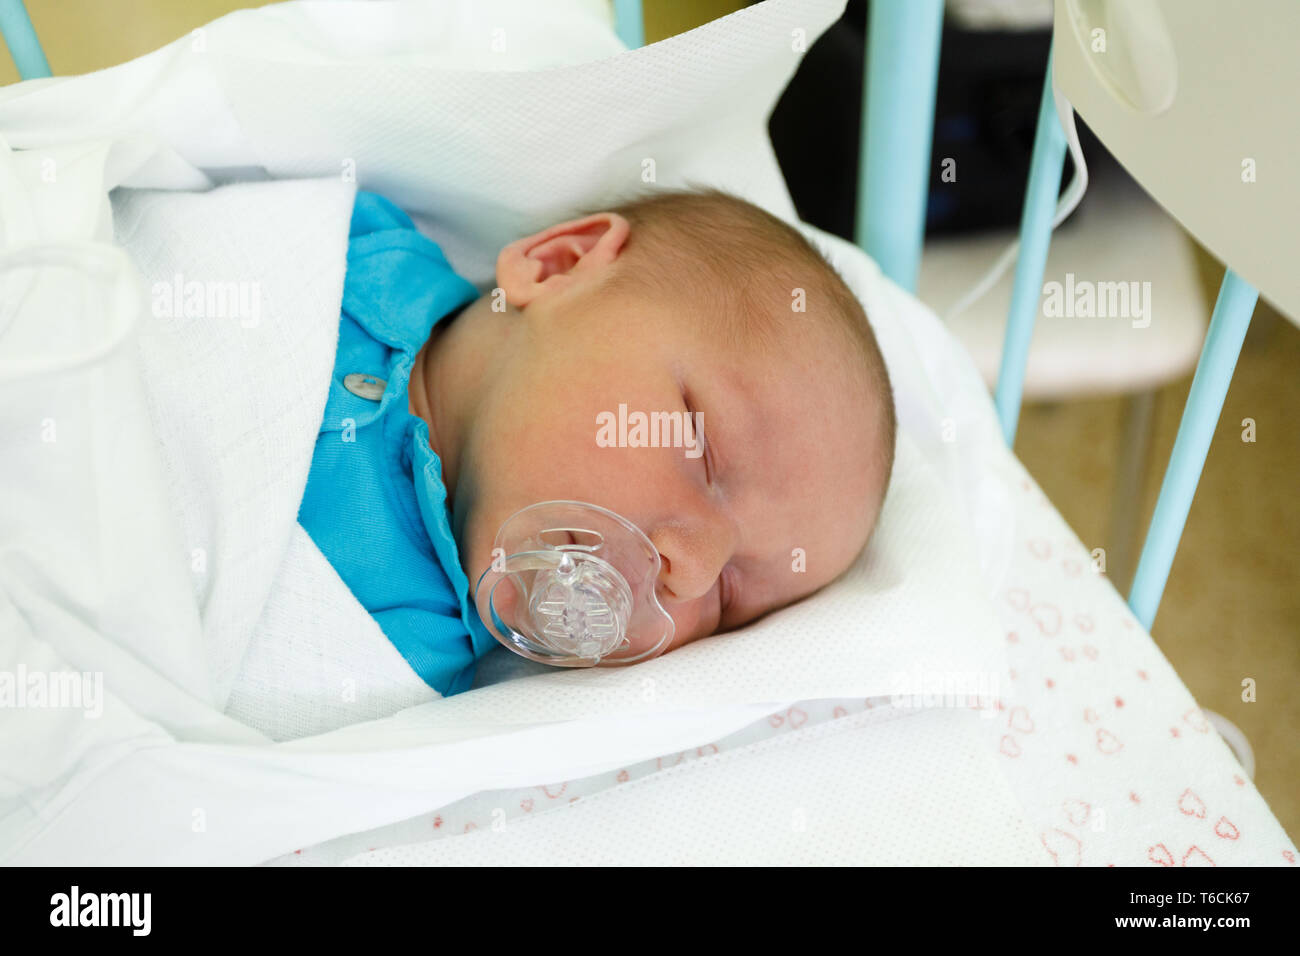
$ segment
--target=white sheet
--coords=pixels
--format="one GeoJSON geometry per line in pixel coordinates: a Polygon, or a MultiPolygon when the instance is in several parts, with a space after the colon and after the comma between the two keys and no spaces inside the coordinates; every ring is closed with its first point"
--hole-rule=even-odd
{"type": "MultiPolygon", "coordinates": [[[[249,338],[233,330],[150,327],[93,369],[36,379],[5,372],[1,425],[22,465],[4,476],[8,499],[31,505],[4,515],[0,602],[3,663],[104,671],[109,698],[99,721],[52,709],[0,712],[3,765],[15,768],[0,797],[0,858],[8,862],[252,862],[446,806],[472,793],[591,776],[720,739],[797,699],[924,690],[926,672],[1002,672],[1003,645],[988,602],[1012,557],[1007,488],[989,470],[997,429],[978,379],[947,334],[852,249],[836,250],[876,324],[898,387],[904,440],[877,542],[850,577],[823,595],[744,634],[707,641],[630,670],[545,674],[406,709],[395,716],[280,745],[221,712],[223,704],[288,736],[338,720],[338,710],[240,711],[239,680],[276,591],[310,584],[284,607],[308,613],[302,594],[339,594],[300,546],[292,520],[326,378],[315,371],[333,352],[350,172],[414,210],[462,271],[481,282],[500,243],[577,206],[624,192],[654,158],[659,182],[717,181],[789,215],[762,128],[767,108],[794,65],[791,31],[817,35],[843,4],[783,0],[745,11],[668,42],[618,57],[526,74],[450,72],[433,55],[378,59],[378,46],[341,59],[330,49],[368,9],[400,26],[413,5],[296,4],[235,15],[209,27],[202,51],[188,38],[137,63],[80,80],[30,83],[0,95],[0,135],[23,150],[0,161],[6,244],[49,238],[108,241],[112,226],[103,192],[116,183],[188,189],[231,177],[231,167],[328,180],[233,187],[198,197],[123,197],[134,227],[121,237],[141,268],[193,267],[220,280],[256,276],[269,303],[243,365],[233,359],[249,338]],[[38,443],[34,426],[54,408],[60,439],[38,443]],[[539,117],[537,101],[564,103],[563,116],[539,117]],[[152,424],[177,418],[158,450],[152,424]],[[870,621],[870,639],[850,633],[844,621],[870,621]],[[194,541],[206,550],[207,571],[195,576],[194,541]],[[507,128],[528,162],[500,148],[507,128]],[[56,159],[56,183],[40,178],[48,158],[56,159]]],[[[31,343],[56,315],[51,299],[30,296],[2,334],[31,343]]],[[[495,13],[452,3],[443,20],[459,57],[495,13]]],[[[102,328],[96,312],[70,312],[62,320],[93,342],[102,328]]],[[[803,851],[831,850],[831,835],[813,830],[803,851]]],[[[283,613],[295,634],[319,621],[283,613]]],[[[571,52],[575,62],[595,54],[595,44],[571,52]]]]}
{"type": "Polygon", "coordinates": [[[935,709],[903,710],[883,706],[847,717],[816,723],[736,749],[704,748],[658,771],[583,796],[557,785],[531,796],[490,806],[481,826],[461,824],[459,838],[401,844],[352,856],[344,865],[934,865],[1039,866],[1048,864],[996,765],[979,745],[978,718],[967,711],[935,709]],[[906,816],[926,821],[924,826],[908,825],[906,816]],[[934,786],[937,779],[953,780],[950,786],[934,786]]]}

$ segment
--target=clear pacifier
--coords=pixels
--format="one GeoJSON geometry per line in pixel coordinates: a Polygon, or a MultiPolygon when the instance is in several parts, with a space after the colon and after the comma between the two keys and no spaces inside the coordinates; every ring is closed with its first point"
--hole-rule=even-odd
{"type": "Polygon", "coordinates": [[[665,649],[674,635],[674,622],[660,604],[656,592],[660,555],[644,533],[620,514],[583,502],[558,500],[538,503],[516,512],[501,527],[494,542],[492,564],[480,577],[474,594],[478,613],[489,632],[503,645],[529,659],[557,666],[582,667],[600,664],[627,664],[653,657],[665,649]]]}

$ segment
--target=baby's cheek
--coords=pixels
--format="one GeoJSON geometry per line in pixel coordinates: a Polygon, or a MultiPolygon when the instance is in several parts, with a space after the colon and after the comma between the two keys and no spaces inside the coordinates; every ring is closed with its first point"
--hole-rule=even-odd
{"type": "Polygon", "coordinates": [[[671,646],[675,648],[713,633],[716,614],[709,612],[706,599],[703,598],[686,604],[669,605],[666,609],[674,621],[675,631],[674,639],[671,646]]]}

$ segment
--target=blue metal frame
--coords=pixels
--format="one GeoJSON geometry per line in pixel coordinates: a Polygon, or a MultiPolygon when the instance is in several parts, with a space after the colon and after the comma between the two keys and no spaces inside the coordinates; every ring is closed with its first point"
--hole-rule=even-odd
{"type": "Polygon", "coordinates": [[[884,274],[908,291],[915,291],[924,234],[944,0],[872,0],[864,68],[855,239],[858,245],[878,263],[884,274]]]}
{"type": "Polygon", "coordinates": [[[635,49],[644,45],[644,25],[642,5],[641,0],[613,0],[614,5],[615,29],[618,36],[629,49],[635,49]]]}
{"type": "Polygon", "coordinates": [[[52,75],[50,68],[22,0],[0,0],[0,33],[23,80],[48,77],[52,75]]]}
{"type": "Polygon", "coordinates": [[[1166,472],[1130,592],[1129,606],[1145,628],[1151,630],[1222,408],[1258,296],[1258,291],[1229,268],[1224,276],[1166,472]]]}
{"type": "MultiPolygon", "coordinates": [[[[866,68],[857,204],[857,242],[893,281],[913,291],[924,241],[924,209],[928,182],[942,8],[941,0],[876,0],[872,4],[866,68]]],[[[1130,593],[1129,606],[1148,632],[1153,623],[1259,292],[1229,268],[1225,275],[1130,593]]],[[[1049,53],[1020,228],[1020,247],[995,396],[997,412],[1008,447],[1014,444],[1033,327],[1037,317],[1067,144],[1055,105],[1052,86],[1052,58],[1049,53]]]]}
{"type": "Polygon", "coordinates": [[[1021,404],[1031,338],[1041,299],[1041,294],[1067,145],[1054,100],[1052,86],[1052,57],[1049,53],[1020,228],[1020,246],[995,395],[995,404],[1007,446],[1013,447],[1021,404]]]}

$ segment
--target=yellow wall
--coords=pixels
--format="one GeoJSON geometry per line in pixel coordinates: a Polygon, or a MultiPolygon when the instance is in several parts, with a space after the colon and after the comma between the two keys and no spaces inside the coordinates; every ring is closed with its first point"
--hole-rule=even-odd
{"type": "MultiPolygon", "coordinates": [[[[264,5],[243,0],[26,0],[26,6],[52,70],[55,75],[79,74],[109,67],[151,51],[218,17],[237,9],[264,5]]],[[[0,85],[14,82],[18,75],[7,54],[0,63],[0,85]]]]}
{"type": "MultiPolygon", "coordinates": [[[[259,7],[265,4],[243,0],[26,0],[27,8],[55,75],[79,74],[112,66],[154,50],[202,25],[236,9],[259,7]]],[[[742,0],[643,0],[647,42],[671,36],[745,6],[742,0]]],[[[19,79],[7,54],[0,58],[0,86],[19,79]]]]}
{"type": "Polygon", "coordinates": [[[746,6],[742,0],[643,0],[643,8],[647,43],[681,33],[746,6]]]}

